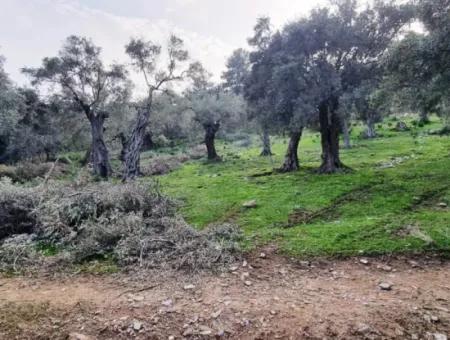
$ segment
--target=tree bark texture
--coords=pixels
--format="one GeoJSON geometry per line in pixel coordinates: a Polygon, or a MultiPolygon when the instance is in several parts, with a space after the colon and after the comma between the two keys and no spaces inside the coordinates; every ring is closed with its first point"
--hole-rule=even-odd
{"type": "Polygon", "coordinates": [[[370,117],[369,117],[366,122],[367,126],[365,133],[365,137],[369,139],[376,138],[377,136],[374,120],[370,117]]]}
{"type": "Polygon", "coordinates": [[[142,147],[147,126],[149,122],[150,116],[150,111],[149,107],[144,108],[139,111],[136,123],[128,140],[127,139],[125,150],[123,154],[124,161],[124,165],[122,179],[123,181],[132,180],[140,175],[140,154],[142,147]]]}
{"type": "Polygon", "coordinates": [[[339,116],[337,111],[338,107],[338,102],[337,98],[332,98],[321,103],[319,107],[319,115],[322,151],[322,163],[319,169],[319,173],[335,173],[343,170],[347,167],[341,162],[339,154],[339,141],[340,121],[339,116]]]}
{"type": "Polygon", "coordinates": [[[419,114],[419,123],[424,124],[428,124],[430,121],[428,116],[428,112],[425,110],[421,110],[419,114]]]}
{"type": "Polygon", "coordinates": [[[218,122],[206,122],[208,123],[203,123],[203,127],[205,131],[205,140],[204,140],[207,150],[207,156],[208,160],[220,160],[220,158],[217,153],[215,147],[215,136],[220,127],[220,123],[218,122]]]}
{"type": "Polygon", "coordinates": [[[89,119],[91,127],[92,143],[90,153],[89,160],[92,165],[94,174],[99,176],[103,178],[108,178],[112,172],[111,167],[109,161],[109,155],[108,150],[104,141],[104,122],[107,116],[105,113],[99,112],[99,113],[90,115],[89,119]]]}
{"type": "Polygon", "coordinates": [[[284,162],[279,171],[284,172],[290,172],[295,171],[299,169],[298,148],[299,144],[302,134],[303,128],[300,128],[298,131],[291,132],[289,141],[288,146],[285,157],[284,162]]]}
{"type": "Polygon", "coordinates": [[[122,180],[124,181],[133,180],[141,174],[140,169],[140,153],[142,149],[147,128],[149,124],[151,111],[153,100],[153,90],[151,90],[147,99],[144,107],[139,108],[136,121],[130,136],[126,142],[124,151],[123,152],[123,169],[122,180]]]}
{"type": "Polygon", "coordinates": [[[262,138],[262,150],[260,154],[260,156],[272,156],[270,138],[270,136],[267,130],[268,129],[264,129],[262,133],[261,140],[262,138]]]}
{"type": "Polygon", "coordinates": [[[343,137],[344,147],[345,149],[349,149],[352,147],[351,144],[350,133],[348,124],[348,120],[344,118],[342,121],[342,127],[343,137]]]}

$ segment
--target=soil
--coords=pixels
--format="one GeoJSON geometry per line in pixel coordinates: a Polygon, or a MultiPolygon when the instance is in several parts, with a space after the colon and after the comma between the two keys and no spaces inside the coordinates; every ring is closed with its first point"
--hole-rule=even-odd
{"type": "Polygon", "coordinates": [[[444,339],[450,332],[450,263],[437,257],[419,258],[354,258],[342,260],[317,260],[310,262],[294,260],[278,255],[275,248],[267,248],[255,254],[221,274],[202,273],[196,275],[170,271],[140,272],[136,271],[100,276],[76,274],[71,276],[55,275],[0,278],[0,339],[70,339],[74,340],[111,339],[353,339],[444,339]]]}

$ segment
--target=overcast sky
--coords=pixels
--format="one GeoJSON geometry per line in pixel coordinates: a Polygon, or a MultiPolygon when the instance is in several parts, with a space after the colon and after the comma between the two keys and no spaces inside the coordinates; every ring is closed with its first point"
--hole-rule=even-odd
{"type": "Polygon", "coordinates": [[[69,35],[73,34],[91,37],[95,43],[103,48],[103,57],[106,62],[116,61],[123,62],[127,60],[124,54],[124,46],[130,37],[143,37],[156,42],[164,43],[171,32],[184,39],[193,59],[199,60],[214,74],[216,81],[220,77],[226,59],[235,48],[246,46],[246,38],[252,34],[252,28],[257,17],[263,15],[270,16],[275,27],[279,27],[286,22],[306,13],[313,7],[326,2],[326,0],[0,0],[0,54],[7,58],[5,69],[16,82],[22,84],[27,80],[20,72],[20,68],[26,66],[38,66],[42,57],[55,55],[64,39],[69,35]]]}

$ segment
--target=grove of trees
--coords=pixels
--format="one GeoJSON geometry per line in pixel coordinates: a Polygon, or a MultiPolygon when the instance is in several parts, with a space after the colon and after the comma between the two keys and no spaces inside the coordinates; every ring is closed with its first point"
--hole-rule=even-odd
{"type": "Polygon", "coordinates": [[[321,164],[317,172],[326,174],[348,170],[340,158],[340,140],[342,135],[345,148],[351,148],[349,132],[353,120],[361,121],[366,125],[365,138],[376,138],[376,124],[395,112],[417,113],[419,124],[426,124],[431,113],[441,117],[447,128],[450,124],[450,4],[448,0],[421,0],[406,2],[376,0],[368,4],[352,0],[332,0],[328,6],[316,8],[308,14],[279,28],[274,27],[268,17],[258,18],[247,46],[236,49],[227,60],[221,82],[214,83],[209,72],[198,61],[192,60],[180,37],[170,36],[166,45],[133,37],[125,47],[130,64],[104,65],[100,49],[89,37],[69,36],[55,57],[45,57],[39,67],[25,67],[22,71],[30,77],[32,87],[22,88],[15,85],[3,68],[4,58],[0,59],[0,162],[7,163],[37,159],[52,160],[61,151],[85,151],[94,175],[107,178],[113,174],[110,159],[110,149],[120,149],[121,177],[126,182],[140,175],[140,155],[142,151],[170,142],[184,141],[190,143],[202,140],[206,147],[208,161],[222,160],[215,146],[216,136],[242,131],[259,134],[262,144],[261,156],[272,156],[270,135],[289,136],[284,160],[278,169],[283,172],[299,170],[301,164],[298,154],[302,134],[306,128],[320,133],[321,164]],[[139,85],[131,83],[131,71],[140,75],[144,89],[142,97],[137,94],[139,85]],[[422,30],[411,30],[411,23],[420,23],[422,30]]]}

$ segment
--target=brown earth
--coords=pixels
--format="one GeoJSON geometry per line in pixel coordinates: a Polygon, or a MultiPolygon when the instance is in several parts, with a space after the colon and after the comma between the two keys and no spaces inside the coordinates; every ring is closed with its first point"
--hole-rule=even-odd
{"type": "Polygon", "coordinates": [[[221,275],[205,274],[192,275],[170,272],[123,273],[104,276],[79,275],[0,278],[0,339],[7,339],[204,339],[395,339],[443,339],[450,333],[450,263],[433,257],[414,261],[409,258],[380,258],[315,261],[311,263],[293,260],[277,255],[274,249],[265,249],[266,256],[254,255],[221,275]],[[383,282],[392,285],[391,290],[382,290],[378,285],[383,282]]]}

